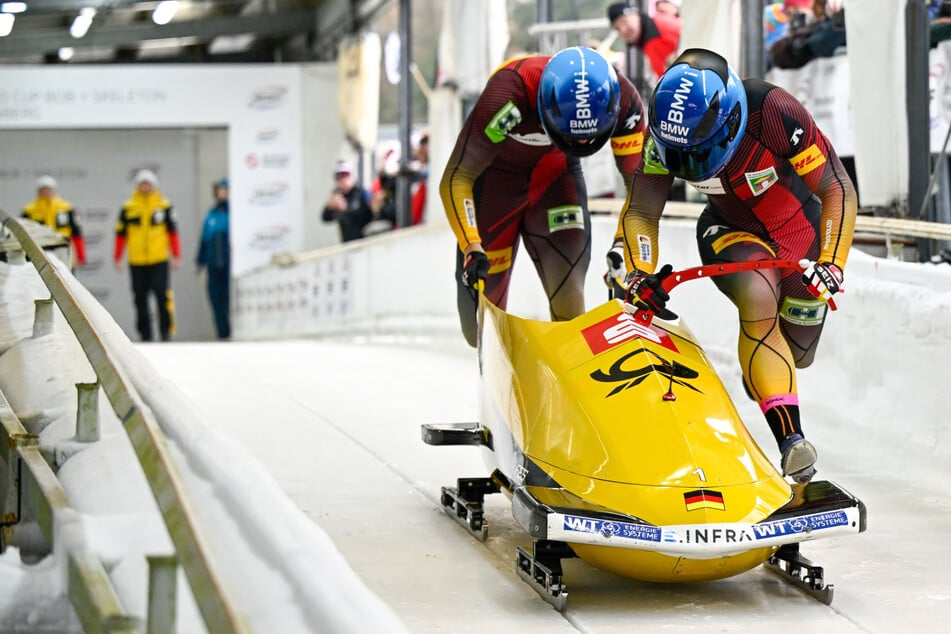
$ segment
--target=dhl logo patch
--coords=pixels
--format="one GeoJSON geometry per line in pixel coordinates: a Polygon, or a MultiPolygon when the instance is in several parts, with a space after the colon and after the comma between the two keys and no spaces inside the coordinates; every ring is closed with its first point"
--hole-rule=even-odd
{"type": "Polygon", "coordinates": [[[495,274],[509,269],[512,265],[512,248],[506,248],[506,249],[486,251],[486,254],[489,260],[490,264],[489,274],[495,274]]]}
{"type": "Polygon", "coordinates": [[[641,152],[643,148],[644,136],[643,132],[639,132],[634,134],[624,136],[611,139],[611,145],[612,151],[615,155],[620,156],[635,154],[641,152]]]}
{"type": "Polygon", "coordinates": [[[791,158],[790,161],[798,175],[803,176],[824,164],[826,162],[826,158],[815,144],[812,144],[802,152],[791,158]]]}
{"type": "Polygon", "coordinates": [[[728,247],[738,243],[747,242],[758,244],[762,246],[775,256],[773,250],[769,245],[756,235],[746,232],[733,231],[723,235],[715,240],[711,245],[715,253],[718,254],[728,247]]]}

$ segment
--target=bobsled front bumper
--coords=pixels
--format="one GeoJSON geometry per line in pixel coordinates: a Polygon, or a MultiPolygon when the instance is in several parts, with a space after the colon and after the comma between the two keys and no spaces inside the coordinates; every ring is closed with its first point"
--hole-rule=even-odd
{"type": "Polygon", "coordinates": [[[755,549],[767,548],[839,535],[860,533],[866,529],[866,509],[862,502],[832,482],[818,481],[793,485],[794,499],[759,523],[729,522],[656,526],[633,516],[601,509],[562,489],[528,486],[515,487],[511,498],[514,518],[531,536],[537,539],[658,552],[664,554],[702,559],[724,556],[755,549]]]}

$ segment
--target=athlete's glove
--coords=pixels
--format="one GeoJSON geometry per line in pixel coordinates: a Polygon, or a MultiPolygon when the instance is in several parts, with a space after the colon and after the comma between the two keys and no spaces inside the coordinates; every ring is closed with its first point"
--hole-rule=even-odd
{"type": "Polygon", "coordinates": [[[627,292],[627,302],[639,308],[648,310],[663,319],[670,319],[676,317],[672,312],[666,309],[666,303],[669,299],[669,295],[662,285],[663,280],[672,273],[673,269],[671,264],[665,264],[660,270],[653,274],[649,274],[635,270],[628,275],[626,280],[627,292]]]}
{"type": "Polygon", "coordinates": [[[606,255],[607,270],[603,277],[606,286],[614,292],[619,281],[624,280],[625,272],[624,261],[622,247],[618,246],[612,248],[606,255]]]}
{"type": "Polygon", "coordinates": [[[468,287],[474,287],[477,281],[483,281],[487,278],[490,267],[490,263],[486,253],[479,251],[473,251],[466,256],[461,277],[462,284],[468,287]]]}
{"type": "Polygon", "coordinates": [[[806,259],[802,259],[798,262],[803,269],[802,281],[813,296],[827,303],[832,310],[837,309],[833,297],[837,293],[842,291],[843,276],[842,271],[833,263],[819,263],[806,259]]]}

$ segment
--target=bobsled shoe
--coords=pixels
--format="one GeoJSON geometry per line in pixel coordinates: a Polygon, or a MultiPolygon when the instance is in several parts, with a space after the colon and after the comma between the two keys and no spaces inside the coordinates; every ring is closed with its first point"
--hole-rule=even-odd
{"type": "Polygon", "coordinates": [[[814,446],[800,434],[791,434],[784,439],[780,446],[781,456],[781,466],[783,475],[792,478],[795,482],[802,483],[809,482],[816,472],[814,465],[817,458],[817,453],[814,446]]]}

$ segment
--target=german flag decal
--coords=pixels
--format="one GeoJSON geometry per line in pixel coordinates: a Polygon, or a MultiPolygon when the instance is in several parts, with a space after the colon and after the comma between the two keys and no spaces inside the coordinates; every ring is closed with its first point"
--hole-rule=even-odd
{"type": "Polygon", "coordinates": [[[710,490],[700,489],[684,493],[686,510],[691,511],[703,509],[725,510],[725,506],[723,497],[721,493],[710,490]]]}

